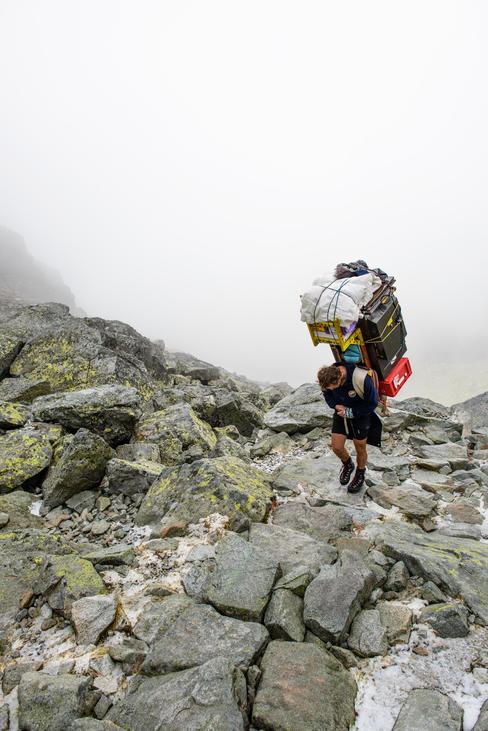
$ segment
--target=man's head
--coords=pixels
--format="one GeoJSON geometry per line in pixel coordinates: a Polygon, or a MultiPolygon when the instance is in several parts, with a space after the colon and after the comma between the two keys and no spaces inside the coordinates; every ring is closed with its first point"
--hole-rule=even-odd
{"type": "Polygon", "coordinates": [[[317,378],[319,385],[322,391],[334,389],[340,386],[344,379],[342,367],[335,365],[331,365],[329,366],[323,366],[318,370],[317,378]]]}

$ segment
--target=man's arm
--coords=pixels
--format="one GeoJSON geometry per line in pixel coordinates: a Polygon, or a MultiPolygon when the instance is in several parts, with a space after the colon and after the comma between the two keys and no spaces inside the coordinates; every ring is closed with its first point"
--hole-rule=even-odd
{"type": "Polygon", "coordinates": [[[322,391],[325,400],[329,407],[333,409],[335,409],[335,407],[338,402],[333,390],[322,391]]]}

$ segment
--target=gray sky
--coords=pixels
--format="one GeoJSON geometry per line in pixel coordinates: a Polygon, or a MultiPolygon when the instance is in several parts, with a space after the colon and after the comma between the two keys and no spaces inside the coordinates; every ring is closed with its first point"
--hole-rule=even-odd
{"type": "Polygon", "coordinates": [[[483,0],[402,2],[248,0],[244,2],[137,0],[0,0],[0,223],[22,233],[33,256],[57,268],[87,313],[127,321],[148,335],[253,378],[298,383],[314,380],[318,365],[331,360],[327,346],[314,348],[299,315],[299,296],[317,276],[332,270],[337,262],[360,258],[395,275],[408,331],[409,353],[415,374],[401,396],[422,395],[449,403],[488,389],[488,338],[485,320],[488,309],[488,142],[487,48],[488,4],[483,0]]]}

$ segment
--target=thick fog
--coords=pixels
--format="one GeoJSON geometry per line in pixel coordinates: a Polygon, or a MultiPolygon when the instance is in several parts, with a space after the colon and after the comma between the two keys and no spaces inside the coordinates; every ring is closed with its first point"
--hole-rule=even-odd
{"type": "Polygon", "coordinates": [[[46,265],[57,269],[87,314],[127,321],[148,336],[260,381],[313,381],[319,364],[332,361],[327,345],[314,348],[299,312],[299,297],[318,275],[332,271],[338,262],[361,258],[395,276],[408,333],[408,352],[415,374],[401,396],[424,395],[449,404],[488,389],[488,217],[488,99],[486,86],[488,6],[483,0],[462,3],[445,0],[402,3],[263,0],[259,2],[128,0],[2,0],[0,7],[0,223],[22,234],[31,253],[46,265]]]}

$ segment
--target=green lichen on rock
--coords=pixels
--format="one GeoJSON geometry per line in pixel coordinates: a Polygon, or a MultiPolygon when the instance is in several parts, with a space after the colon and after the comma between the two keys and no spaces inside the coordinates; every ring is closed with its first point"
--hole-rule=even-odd
{"type": "Polygon", "coordinates": [[[140,408],[141,398],[135,388],[128,387],[117,384],[105,384],[99,386],[65,393],[53,394],[39,398],[34,401],[32,409],[35,418],[41,421],[56,422],[71,430],[85,428],[101,436],[111,445],[116,445],[129,440],[134,426],[141,414],[140,408]]]}
{"type": "MultiPolygon", "coordinates": [[[[107,590],[101,578],[94,568],[91,562],[76,555],[58,555],[50,557],[51,569],[55,576],[63,580],[63,591],[64,609],[68,611],[72,602],[80,598],[100,594],[105,594],[107,590]]],[[[55,587],[53,591],[57,593],[60,587],[55,587]]]]}
{"type": "Polygon", "coordinates": [[[15,402],[30,403],[39,396],[46,395],[50,390],[49,384],[43,380],[33,380],[29,378],[19,377],[14,378],[4,378],[0,383],[0,399],[6,401],[15,402]]]}
{"type": "Polygon", "coordinates": [[[0,377],[7,373],[10,366],[20,350],[23,344],[22,340],[12,334],[4,333],[0,333],[0,377]]]}
{"type": "Polygon", "coordinates": [[[180,403],[155,412],[143,418],[138,425],[135,435],[136,440],[158,444],[162,463],[168,465],[176,464],[185,460],[184,452],[190,448],[201,450],[202,457],[215,447],[217,440],[212,428],[198,417],[194,410],[187,403],[180,403]]]}
{"type": "Polygon", "coordinates": [[[88,429],[79,429],[74,436],[70,435],[64,438],[63,443],[55,452],[55,459],[42,486],[45,505],[52,508],[60,505],[74,495],[79,492],[97,487],[102,480],[107,462],[115,453],[112,449],[100,436],[93,434],[88,429]]]}
{"type": "Polygon", "coordinates": [[[239,525],[246,519],[255,522],[263,521],[272,495],[272,491],[268,481],[262,472],[234,457],[226,456],[212,459],[204,459],[179,467],[175,466],[166,468],[150,488],[140,508],[137,519],[138,524],[164,523],[179,519],[196,522],[201,518],[216,512],[229,516],[231,527],[239,525]]]}
{"type": "Polygon", "coordinates": [[[145,365],[131,354],[112,350],[103,346],[100,334],[96,329],[89,327],[81,321],[73,321],[49,332],[40,335],[29,342],[22,350],[12,364],[10,370],[12,375],[47,381],[50,392],[69,391],[111,383],[117,383],[136,388],[146,401],[153,393],[151,381],[145,365]]]}
{"type": "Polygon", "coordinates": [[[29,418],[29,408],[21,404],[8,402],[9,401],[0,401],[0,428],[4,429],[17,428],[23,426],[29,418]]]}
{"type": "Polygon", "coordinates": [[[46,435],[39,432],[32,428],[26,428],[13,431],[0,437],[0,493],[7,493],[20,487],[29,480],[43,471],[50,463],[52,455],[52,447],[46,435]]]}

